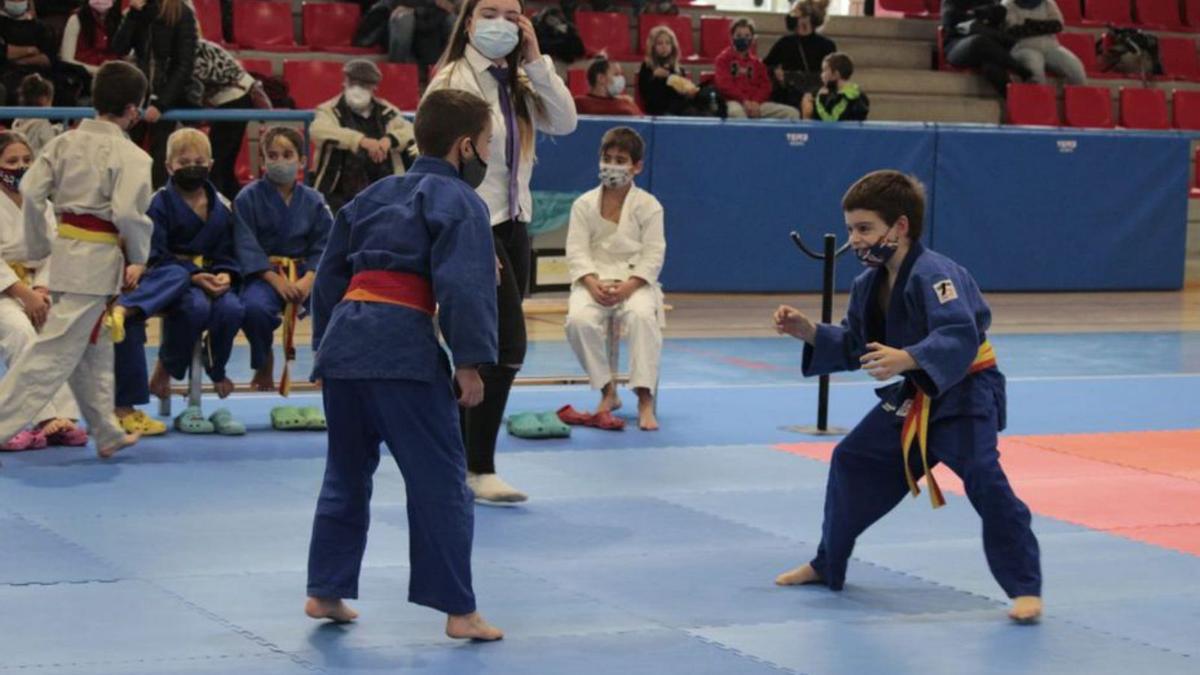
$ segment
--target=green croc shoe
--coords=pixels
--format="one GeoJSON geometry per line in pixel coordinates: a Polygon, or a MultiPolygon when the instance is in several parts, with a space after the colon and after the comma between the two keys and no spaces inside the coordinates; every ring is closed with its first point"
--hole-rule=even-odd
{"type": "Polygon", "coordinates": [[[216,430],[214,424],[208,420],[204,418],[203,412],[199,406],[189,406],[182,411],[174,420],[174,426],[179,432],[190,434],[213,434],[216,430]]]}
{"type": "Polygon", "coordinates": [[[213,424],[216,432],[221,435],[234,436],[244,435],[246,431],[244,424],[234,419],[231,411],[225,408],[220,408],[209,417],[209,421],[213,424]]]}
{"type": "Polygon", "coordinates": [[[272,427],[276,430],[285,431],[290,431],[305,430],[307,423],[305,419],[300,413],[299,409],[293,406],[279,406],[272,409],[270,413],[272,427]]]}
{"type": "Polygon", "coordinates": [[[563,422],[559,418],[556,412],[546,412],[538,414],[540,420],[547,433],[547,438],[567,438],[571,436],[571,427],[563,422]]]}
{"type": "Polygon", "coordinates": [[[325,431],[327,428],[326,418],[322,409],[314,406],[307,406],[298,409],[299,414],[305,421],[305,429],[312,431],[325,431]]]}
{"type": "Polygon", "coordinates": [[[556,438],[570,436],[569,427],[565,433],[561,429],[566,426],[556,419],[553,425],[547,424],[543,413],[533,413],[528,412],[511,415],[508,419],[507,426],[509,434],[520,438],[535,439],[556,438]]]}

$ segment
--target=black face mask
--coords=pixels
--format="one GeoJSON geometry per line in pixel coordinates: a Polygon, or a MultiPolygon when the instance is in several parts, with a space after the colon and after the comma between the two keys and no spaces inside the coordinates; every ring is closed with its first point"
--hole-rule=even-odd
{"type": "Polygon", "coordinates": [[[176,170],[172,176],[172,179],[179,188],[185,191],[191,192],[203,186],[209,177],[209,168],[205,166],[193,165],[176,170]]]}
{"type": "Polygon", "coordinates": [[[477,150],[474,145],[473,141],[468,141],[474,154],[471,158],[460,157],[459,176],[473,189],[477,189],[483,182],[487,172],[488,165],[480,157],[477,150]]]}

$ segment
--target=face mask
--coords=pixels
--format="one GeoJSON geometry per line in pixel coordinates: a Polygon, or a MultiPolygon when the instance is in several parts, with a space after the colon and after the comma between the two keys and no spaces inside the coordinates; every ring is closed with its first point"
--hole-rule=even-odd
{"type": "Polygon", "coordinates": [[[299,163],[296,161],[277,161],[266,163],[266,177],[273,183],[277,185],[284,186],[295,182],[297,173],[299,169],[299,163]]]}
{"type": "Polygon", "coordinates": [[[626,89],[626,81],[624,75],[618,75],[612,78],[611,78],[608,84],[608,93],[614,97],[624,93],[626,89]]]}
{"type": "Polygon", "coordinates": [[[111,9],[113,5],[113,0],[89,0],[89,6],[98,13],[104,13],[111,9]]]}
{"type": "Polygon", "coordinates": [[[1043,4],[1044,0],[1015,0],[1015,4],[1019,7],[1023,9],[1034,9],[1038,7],[1043,4]]]}
{"type": "Polygon", "coordinates": [[[460,157],[459,176],[473,189],[477,189],[483,182],[487,172],[488,165],[480,157],[473,142],[468,140],[473,154],[471,158],[460,157]]]}
{"type": "Polygon", "coordinates": [[[18,169],[0,168],[0,184],[11,191],[17,192],[19,187],[20,182],[26,172],[27,168],[23,167],[18,169]]]}
{"type": "Polygon", "coordinates": [[[356,86],[350,86],[345,89],[344,97],[349,107],[356,111],[366,110],[370,105],[372,101],[372,96],[370,91],[364,87],[356,86]]]}
{"type": "Polygon", "coordinates": [[[864,249],[856,249],[855,253],[861,263],[865,266],[874,268],[884,265],[894,254],[899,246],[898,242],[888,242],[888,234],[892,231],[890,226],[879,241],[864,249]]]}
{"type": "Polygon", "coordinates": [[[737,38],[733,40],[733,47],[739,52],[744,52],[748,51],[752,43],[752,38],[737,38]]]}
{"type": "Polygon", "coordinates": [[[472,45],[483,55],[489,59],[495,60],[503,58],[509,55],[517,45],[519,41],[519,33],[516,25],[504,19],[477,19],[475,23],[475,30],[470,39],[472,45]]]}
{"type": "Polygon", "coordinates": [[[210,169],[206,166],[193,165],[176,170],[172,175],[172,180],[181,190],[189,192],[193,191],[204,185],[208,178],[210,169]]]}
{"type": "Polygon", "coordinates": [[[5,0],[4,5],[4,9],[7,14],[12,17],[21,17],[29,11],[29,4],[28,0],[18,1],[5,0]]]}
{"type": "Polygon", "coordinates": [[[603,186],[607,188],[614,189],[623,187],[629,184],[632,180],[632,174],[629,168],[623,165],[619,165],[600,163],[599,178],[603,186]]]}

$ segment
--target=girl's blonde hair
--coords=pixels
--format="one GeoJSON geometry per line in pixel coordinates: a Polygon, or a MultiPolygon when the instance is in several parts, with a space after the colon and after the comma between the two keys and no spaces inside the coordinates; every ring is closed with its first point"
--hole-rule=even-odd
{"type": "Polygon", "coordinates": [[[645,49],[646,56],[645,63],[651,67],[665,67],[669,69],[677,68],[680,49],[677,37],[671,28],[665,25],[660,25],[651,29],[648,34],[645,49]],[[671,52],[665,59],[658,56],[654,47],[660,35],[667,35],[670,39],[672,47],[671,52]]]}
{"type": "Polygon", "coordinates": [[[168,138],[166,159],[168,163],[172,162],[185,151],[189,150],[199,153],[208,160],[212,161],[212,152],[210,140],[204,133],[194,128],[184,127],[173,132],[168,138]]]}
{"type": "Polygon", "coordinates": [[[33,149],[26,136],[20,132],[10,130],[0,131],[0,154],[2,156],[9,146],[16,144],[24,145],[28,149],[33,149]]]}

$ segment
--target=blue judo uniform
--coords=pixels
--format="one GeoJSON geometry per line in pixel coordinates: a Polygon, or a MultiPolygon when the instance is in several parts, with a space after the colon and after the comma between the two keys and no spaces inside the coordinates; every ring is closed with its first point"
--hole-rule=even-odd
{"type": "MultiPolygon", "coordinates": [[[[1005,427],[1005,378],[994,365],[969,373],[985,340],[991,313],[970,273],[953,261],[914,242],[902,264],[894,284],[885,317],[878,298],[885,287],[887,269],[873,268],[858,276],[853,284],[847,316],[840,326],[819,324],[813,345],[804,345],[803,372],[808,376],[858,369],[868,343],[876,342],[908,351],[920,368],[904,374],[904,380],[877,390],[881,401],[834,449],[827,486],[821,544],[811,564],[830,589],[841,590],[856,539],[864,530],[896,506],[909,490],[905,476],[901,437],[901,429],[918,389],[931,401],[928,428],[929,466],[941,461],[962,479],[969,501],[982,518],[984,551],[991,571],[1009,597],[1042,594],[1038,543],[1030,527],[1030,511],[1015,495],[999,463],[996,434],[1005,427]]],[[[919,452],[913,451],[908,462],[915,479],[923,474],[919,452]]]]}
{"type": "Polygon", "coordinates": [[[309,561],[308,595],[325,598],[356,598],[362,557],[366,545],[373,474],[380,460],[379,443],[386,443],[405,478],[409,523],[411,572],[409,600],[454,615],[475,612],[470,563],[473,534],[473,501],[465,482],[465,456],[449,362],[437,338],[432,313],[395,304],[347,299],[364,276],[401,273],[414,276],[428,288],[428,310],[436,298],[438,326],[457,367],[493,363],[498,359],[495,256],[487,206],[444,159],[421,157],[404,177],[388,177],[373,184],[340,210],[318,271],[312,296],[315,359],[314,378],[321,378],[329,441],[326,470],[315,516],[309,561]]]}
{"type": "Polygon", "coordinates": [[[146,340],[145,323],[147,317],[164,314],[163,335],[158,358],[174,379],[184,379],[191,363],[193,346],[204,332],[208,331],[209,343],[205,366],[210,378],[215,382],[226,379],[225,369],[237,334],[243,322],[243,304],[233,288],[217,298],[210,298],[205,291],[191,282],[192,275],[201,272],[228,273],[236,285],[240,271],[234,249],[233,217],[227,203],[211,183],[204,183],[210,206],[207,221],[201,219],[184,200],[171,181],[154,195],[148,213],[154,224],[150,259],[137,288],[120,296],[118,303],[127,308],[140,310],[141,316],[127,320],[125,340],[115,346],[116,406],[127,407],[147,403],[149,399],[147,368],[144,345],[146,340]],[[196,257],[204,258],[199,266],[196,257]]]}
{"type": "Polygon", "coordinates": [[[241,294],[245,310],[243,330],[250,345],[251,367],[256,370],[263,366],[271,352],[274,332],[281,323],[285,302],[272,286],[261,278],[261,274],[273,268],[271,258],[289,258],[295,261],[297,279],[318,264],[328,239],[333,218],[323,196],[319,192],[300,183],[296,184],[290,201],[285,203],[276,186],[265,178],[250,183],[238,195],[234,202],[235,240],[237,257],[246,281],[241,294]]]}

